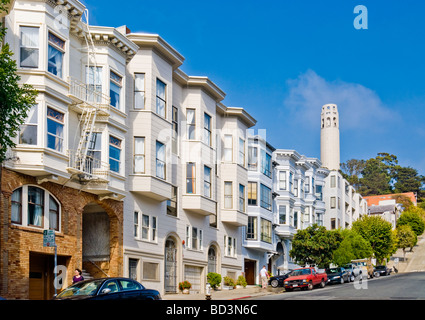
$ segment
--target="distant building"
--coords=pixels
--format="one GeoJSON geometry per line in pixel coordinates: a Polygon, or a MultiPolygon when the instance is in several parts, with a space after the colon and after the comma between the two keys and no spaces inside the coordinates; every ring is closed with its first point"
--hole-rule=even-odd
{"type": "Polygon", "coordinates": [[[379,205],[381,201],[394,199],[400,196],[402,196],[407,197],[416,207],[417,203],[417,199],[415,193],[411,192],[406,192],[408,193],[387,194],[383,195],[365,196],[364,198],[367,202],[369,207],[375,205],[379,205]]]}

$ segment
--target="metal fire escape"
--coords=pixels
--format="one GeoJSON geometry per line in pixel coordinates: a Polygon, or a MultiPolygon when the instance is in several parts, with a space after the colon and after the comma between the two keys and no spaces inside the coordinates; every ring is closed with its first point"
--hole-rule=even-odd
{"type": "Polygon", "coordinates": [[[109,164],[103,162],[94,156],[94,152],[97,136],[94,131],[96,121],[98,116],[109,116],[110,97],[97,90],[95,85],[90,83],[89,79],[90,68],[93,68],[93,80],[96,84],[97,71],[96,52],[88,21],[88,12],[86,9],[86,23],[81,22],[84,29],[84,37],[87,47],[87,57],[86,80],[84,84],[76,79],[69,78],[69,86],[70,84],[69,95],[73,101],[72,108],[78,113],[80,113],[80,133],[77,150],[69,150],[69,162],[68,171],[72,174],[71,179],[77,178],[79,182],[85,184],[92,181],[99,182],[107,182],[109,179],[109,164]]]}

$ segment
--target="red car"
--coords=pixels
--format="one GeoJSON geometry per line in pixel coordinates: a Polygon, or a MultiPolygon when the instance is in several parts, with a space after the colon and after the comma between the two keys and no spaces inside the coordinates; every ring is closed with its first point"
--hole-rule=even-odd
{"type": "Polygon", "coordinates": [[[286,291],[290,291],[296,288],[301,288],[301,289],[305,288],[309,290],[312,290],[314,286],[318,285],[322,288],[326,286],[327,280],[327,275],[325,272],[319,273],[315,268],[311,267],[301,268],[293,270],[289,275],[289,276],[284,282],[284,286],[286,291]]]}

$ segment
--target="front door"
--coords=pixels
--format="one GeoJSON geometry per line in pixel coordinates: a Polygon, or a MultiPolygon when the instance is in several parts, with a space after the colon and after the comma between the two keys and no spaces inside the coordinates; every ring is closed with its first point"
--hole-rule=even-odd
{"type": "Polygon", "coordinates": [[[165,292],[175,293],[177,290],[177,260],[176,262],[177,251],[175,243],[172,239],[167,239],[165,247],[165,280],[164,278],[165,286],[165,292]]]}
{"type": "Polygon", "coordinates": [[[255,285],[255,277],[256,261],[252,260],[245,260],[245,277],[248,285],[255,285]]]}

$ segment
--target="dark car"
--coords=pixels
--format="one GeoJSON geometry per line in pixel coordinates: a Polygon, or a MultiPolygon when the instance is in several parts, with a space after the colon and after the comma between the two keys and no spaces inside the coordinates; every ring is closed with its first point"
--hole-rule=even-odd
{"type": "Polygon", "coordinates": [[[160,293],[156,290],[147,289],[137,281],[128,278],[118,277],[113,277],[109,278],[94,279],[82,281],[70,286],[54,297],[53,300],[131,300],[161,300],[160,293]]]}
{"type": "Polygon", "coordinates": [[[379,266],[376,266],[374,270],[375,277],[376,276],[383,276],[390,275],[391,271],[392,270],[383,265],[379,266]]]}
{"type": "Polygon", "coordinates": [[[284,285],[284,280],[289,277],[290,271],[288,271],[282,275],[272,276],[270,277],[269,281],[269,285],[270,285],[274,288],[279,287],[283,287],[284,285]]]}
{"type": "Polygon", "coordinates": [[[350,272],[345,269],[346,268],[340,267],[337,267],[333,268],[328,268],[326,269],[326,273],[328,277],[328,283],[340,283],[342,284],[346,282],[350,282],[350,272]]]}

